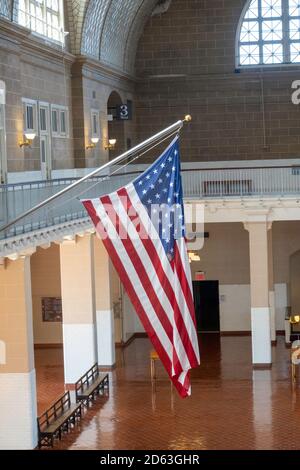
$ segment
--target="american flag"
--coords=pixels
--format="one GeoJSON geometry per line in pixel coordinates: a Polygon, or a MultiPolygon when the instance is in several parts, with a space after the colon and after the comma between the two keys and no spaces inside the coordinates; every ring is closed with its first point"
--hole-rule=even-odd
{"type": "Polygon", "coordinates": [[[132,182],[112,193],[99,198],[82,201],[94,224],[120,277],[130,299],[144,327],[168,374],[181,397],[189,396],[191,392],[189,373],[190,369],[199,365],[200,361],[193,300],[191,276],[185,236],[184,212],[179,151],[179,140],[178,135],[158,159],[143,173],[132,182]]]}

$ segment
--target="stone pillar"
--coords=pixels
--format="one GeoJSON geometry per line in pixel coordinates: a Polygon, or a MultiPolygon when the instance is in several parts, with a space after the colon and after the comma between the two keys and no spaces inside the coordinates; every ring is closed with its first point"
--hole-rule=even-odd
{"type": "Polygon", "coordinates": [[[252,360],[253,364],[259,366],[270,365],[272,361],[271,354],[271,333],[270,318],[269,295],[269,277],[268,248],[268,225],[267,221],[252,222],[248,222],[245,226],[249,233],[250,259],[251,306],[251,318],[252,340],[252,360]]]}
{"type": "Polygon", "coordinates": [[[31,285],[30,256],[25,256],[14,261],[6,260],[0,267],[0,340],[1,346],[0,371],[0,449],[34,449],[37,444],[37,429],[36,378],[34,362],[31,285]]]}
{"type": "Polygon", "coordinates": [[[273,248],[272,231],[271,228],[268,232],[268,260],[269,282],[269,296],[270,318],[271,340],[272,344],[276,344],[276,316],[275,297],[274,278],[273,255],[273,248]]]}
{"type": "Polygon", "coordinates": [[[95,278],[96,300],[96,315],[98,363],[100,367],[111,368],[115,365],[115,351],[114,328],[114,316],[111,296],[110,275],[110,266],[109,257],[101,240],[96,235],[94,238],[95,260],[95,278]]]}
{"type": "Polygon", "coordinates": [[[95,313],[94,265],[94,255],[93,236],[89,234],[82,237],[75,237],[75,239],[70,241],[64,241],[60,246],[61,283],[63,322],[64,364],[65,382],[70,387],[97,361],[96,348],[95,313]]]}

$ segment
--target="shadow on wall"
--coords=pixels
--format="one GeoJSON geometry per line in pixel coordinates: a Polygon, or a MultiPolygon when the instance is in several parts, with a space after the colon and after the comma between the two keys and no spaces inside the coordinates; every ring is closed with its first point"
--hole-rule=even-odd
{"type": "Polygon", "coordinates": [[[300,282],[300,249],[290,256],[290,295],[291,315],[300,314],[300,288],[299,290],[300,282]]]}

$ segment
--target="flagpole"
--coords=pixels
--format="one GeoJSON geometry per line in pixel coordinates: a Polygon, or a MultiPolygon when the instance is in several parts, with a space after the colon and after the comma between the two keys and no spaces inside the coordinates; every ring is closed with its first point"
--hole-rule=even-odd
{"type": "Polygon", "coordinates": [[[178,121],[154,135],[139,144],[98,168],[94,170],[65,188],[58,192],[21,214],[11,221],[5,225],[0,228],[0,232],[4,231],[22,219],[48,204],[69,191],[83,182],[98,174],[100,172],[138,152],[146,147],[158,142],[164,138],[182,128],[185,122],[189,123],[192,119],[190,115],[186,115],[183,120],[178,121]]]}

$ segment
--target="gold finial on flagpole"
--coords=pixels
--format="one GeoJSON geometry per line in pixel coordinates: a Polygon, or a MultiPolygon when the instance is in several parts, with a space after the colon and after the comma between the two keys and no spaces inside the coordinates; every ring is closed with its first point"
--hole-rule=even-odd
{"type": "Polygon", "coordinates": [[[189,114],[185,116],[183,120],[185,122],[191,122],[192,119],[191,114],[190,116],[189,114]]]}

